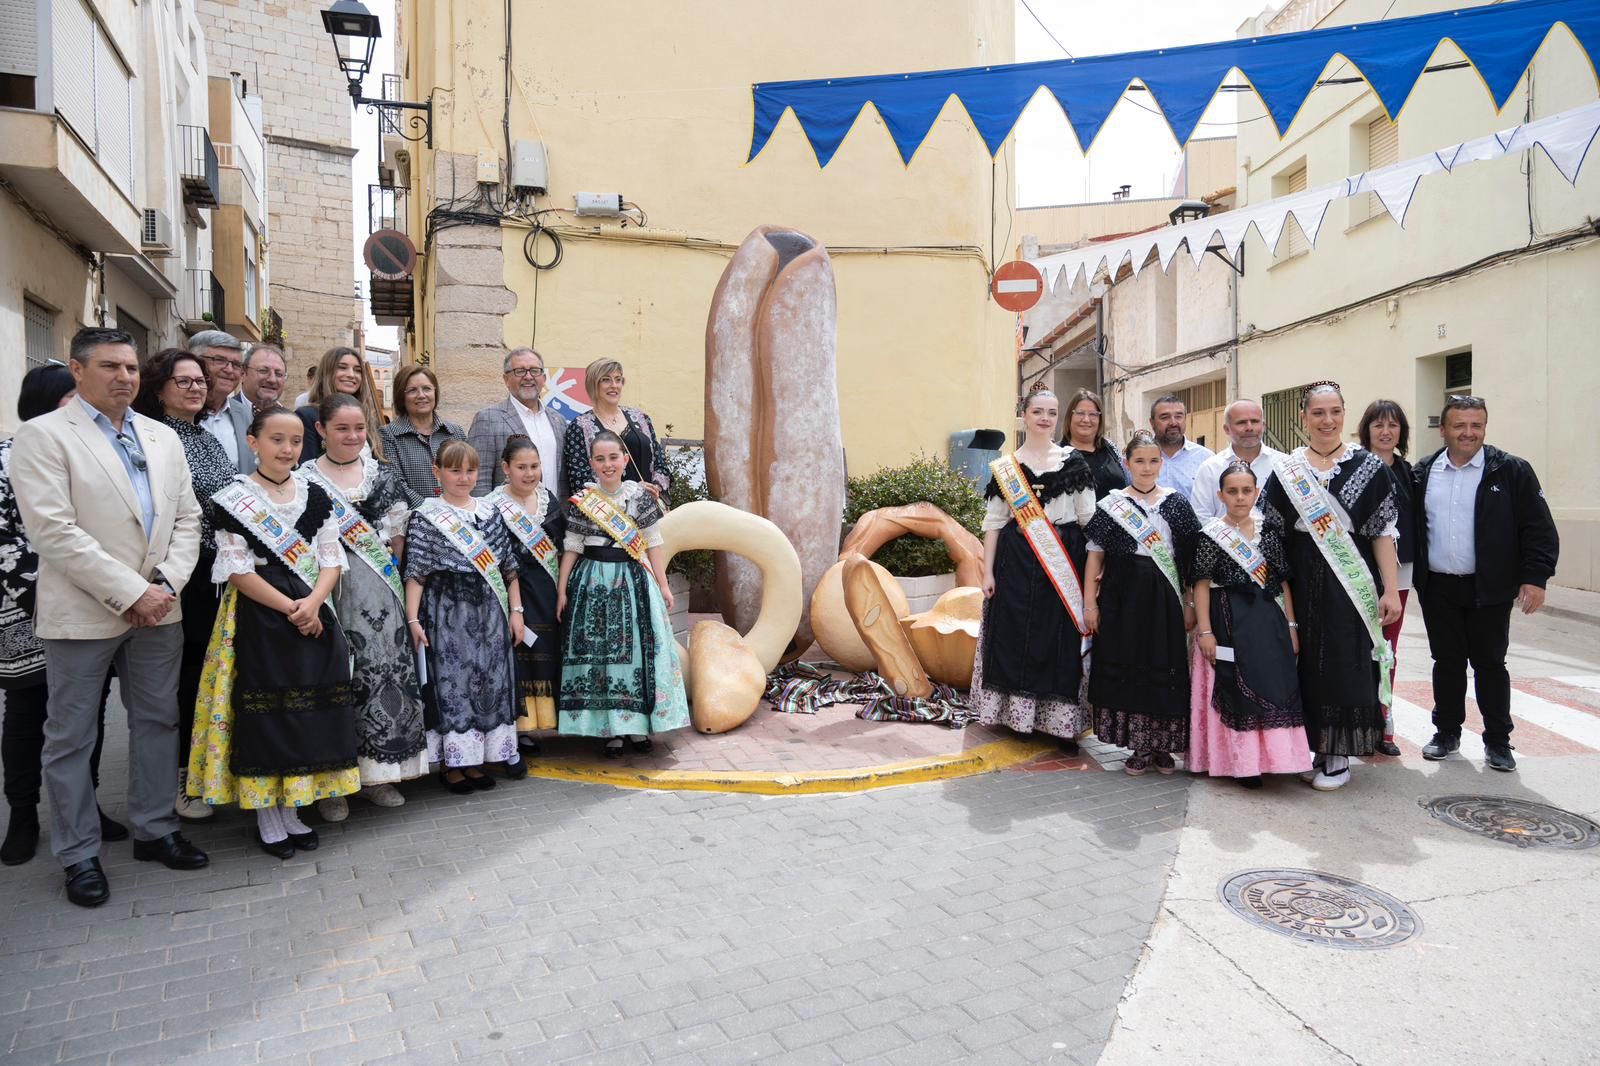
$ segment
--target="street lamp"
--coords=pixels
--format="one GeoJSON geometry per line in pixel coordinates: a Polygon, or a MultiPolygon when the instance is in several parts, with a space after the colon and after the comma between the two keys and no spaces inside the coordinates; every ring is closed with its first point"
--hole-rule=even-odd
{"type": "Polygon", "coordinates": [[[381,35],[380,20],[358,0],[336,0],[331,7],[321,12],[323,25],[333,41],[340,68],[347,78],[350,96],[355,106],[365,106],[370,113],[385,111],[411,111],[405,122],[414,130],[420,131],[417,136],[410,136],[400,129],[399,115],[389,120],[390,129],[407,141],[425,141],[431,149],[431,98],[423,103],[365,97],[362,91],[362,81],[371,68],[376,44],[381,35]]]}
{"type": "Polygon", "coordinates": [[[1171,225],[1175,226],[1207,217],[1210,213],[1211,207],[1207,202],[1196,200],[1185,200],[1168,212],[1171,225]]]}

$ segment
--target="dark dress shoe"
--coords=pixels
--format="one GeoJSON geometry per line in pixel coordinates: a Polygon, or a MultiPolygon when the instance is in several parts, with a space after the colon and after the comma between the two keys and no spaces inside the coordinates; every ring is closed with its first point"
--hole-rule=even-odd
{"type": "Polygon", "coordinates": [[[35,856],[40,836],[40,830],[36,807],[17,806],[11,809],[8,827],[3,841],[0,845],[0,863],[9,866],[21,865],[31,860],[35,856]]]}
{"type": "Polygon", "coordinates": [[[640,754],[646,754],[653,751],[653,741],[647,736],[639,738],[630,738],[628,742],[632,752],[640,754]]]}
{"type": "Polygon", "coordinates": [[[1237,780],[1240,786],[1246,789],[1253,790],[1258,790],[1263,788],[1263,778],[1259,775],[1253,775],[1239,778],[1237,780]]]}
{"type": "Polygon", "coordinates": [[[494,779],[484,774],[480,771],[476,773],[465,773],[465,780],[474,789],[480,791],[487,791],[496,788],[496,783],[494,779]]]}
{"type": "Polygon", "coordinates": [[[524,759],[519,757],[504,764],[506,777],[512,780],[518,780],[525,779],[528,775],[528,768],[524,759]]]}
{"type": "Polygon", "coordinates": [[[518,746],[520,751],[525,754],[534,755],[540,754],[541,750],[539,742],[535,737],[525,734],[518,735],[518,746]]]}
{"type": "Polygon", "coordinates": [[[464,776],[454,781],[450,780],[445,771],[440,774],[440,782],[453,794],[464,795],[472,793],[475,789],[471,782],[464,776]]]}
{"type": "Polygon", "coordinates": [[[283,840],[269,843],[257,831],[255,835],[257,844],[266,853],[281,860],[286,860],[293,857],[295,853],[295,846],[291,840],[287,838],[283,840]]]}
{"type": "Polygon", "coordinates": [[[96,907],[105,903],[110,897],[109,885],[98,858],[91,858],[64,868],[67,896],[70,902],[81,907],[96,907]]]}
{"type": "Polygon", "coordinates": [[[158,861],[170,869],[179,870],[195,870],[208,866],[209,858],[206,853],[191,843],[178,831],[156,840],[150,841],[135,841],[133,847],[134,858],[143,861],[158,861]]]}
{"type": "Polygon", "coordinates": [[[1510,772],[1515,770],[1516,764],[1510,745],[1489,745],[1485,744],[1485,761],[1487,766],[1494,770],[1502,772],[1510,772]]]}
{"type": "Polygon", "coordinates": [[[99,810],[100,829],[102,841],[109,842],[118,842],[128,839],[130,833],[126,826],[110,818],[103,810],[99,810]]]}
{"type": "Polygon", "coordinates": [[[1436,732],[1433,738],[1422,750],[1423,757],[1430,761],[1439,761],[1444,759],[1449,755],[1459,750],[1460,744],[1460,735],[1449,735],[1436,732]]]}
{"type": "Polygon", "coordinates": [[[1391,757],[1398,757],[1402,754],[1400,749],[1394,741],[1390,740],[1382,740],[1376,746],[1376,752],[1383,755],[1391,757]]]}
{"type": "Polygon", "coordinates": [[[294,849],[302,851],[315,851],[319,846],[320,840],[314,828],[300,834],[288,833],[288,840],[294,849]]]}
{"type": "Polygon", "coordinates": [[[1079,755],[1081,750],[1079,744],[1075,739],[1067,738],[1057,738],[1057,746],[1060,751],[1070,756],[1075,756],[1079,755]]]}

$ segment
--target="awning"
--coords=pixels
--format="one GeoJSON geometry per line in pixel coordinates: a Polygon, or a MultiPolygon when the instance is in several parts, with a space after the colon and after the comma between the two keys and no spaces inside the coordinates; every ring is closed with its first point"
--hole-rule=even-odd
{"type": "Polygon", "coordinates": [[[1080,275],[1092,279],[1101,268],[1113,275],[1126,261],[1137,275],[1153,250],[1162,269],[1166,271],[1180,246],[1184,246],[1198,266],[1209,246],[1226,251],[1236,258],[1250,229],[1254,228],[1269,250],[1276,247],[1291,214],[1312,246],[1332,201],[1373,192],[1398,224],[1404,225],[1408,207],[1423,176],[1453,171],[1462,166],[1540,148],[1567,181],[1574,183],[1600,137],[1600,106],[1597,102],[1472,140],[1327,185],[1176,226],[1164,227],[1029,260],[1044,276],[1047,288],[1075,284],[1080,275]]]}
{"type": "Polygon", "coordinates": [[[1365,78],[1391,118],[1397,117],[1426,66],[1444,40],[1452,41],[1480,75],[1497,108],[1502,108],[1543,42],[1558,26],[1565,26],[1594,65],[1600,62],[1600,3],[1595,0],[1518,0],[1407,18],[1180,47],[1072,59],[899,74],[774,82],[754,85],[754,127],[749,159],[757,157],[786,111],[793,111],[821,166],[827,166],[865,105],[873,104],[905,162],[909,163],[951,95],[956,97],[991,153],[997,153],[1027,104],[1043,88],[1059,103],[1085,151],[1131,83],[1138,79],[1154,97],[1180,145],[1188,141],[1210,101],[1232,70],[1243,75],[1263,102],[1281,137],[1330,62],[1340,56],[1365,78]]]}

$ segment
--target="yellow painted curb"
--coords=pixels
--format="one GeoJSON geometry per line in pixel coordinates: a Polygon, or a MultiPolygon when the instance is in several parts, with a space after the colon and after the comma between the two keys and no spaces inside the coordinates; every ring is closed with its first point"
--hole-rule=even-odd
{"type": "Polygon", "coordinates": [[[529,776],[547,779],[575,781],[639,789],[706,791],[770,795],[798,795],[859,792],[892,786],[958,778],[994,771],[1022,763],[1054,750],[1054,744],[1005,738],[948,756],[934,756],[860,768],[807,771],[749,771],[632,770],[596,763],[567,764],[529,761],[529,776]]]}

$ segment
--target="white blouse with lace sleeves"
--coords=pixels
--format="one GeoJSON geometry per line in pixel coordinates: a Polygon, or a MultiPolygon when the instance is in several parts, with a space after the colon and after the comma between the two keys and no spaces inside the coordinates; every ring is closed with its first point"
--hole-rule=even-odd
{"type": "Polygon", "coordinates": [[[337,519],[330,515],[317,532],[314,542],[315,555],[319,568],[344,570],[348,565],[343,544],[340,538],[337,519]]]}
{"type": "Polygon", "coordinates": [[[378,531],[381,538],[386,544],[393,539],[406,533],[410,513],[410,509],[404,500],[397,500],[380,518],[378,531]]]}
{"type": "Polygon", "coordinates": [[[1009,505],[1000,496],[986,499],[985,515],[981,525],[981,530],[986,533],[1003,529],[1011,519],[1012,515],[1009,505]]]}
{"type": "MultiPolygon", "coordinates": [[[[1046,519],[1054,526],[1075,523],[1086,526],[1095,511],[1096,499],[1092,486],[1075,493],[1058,495],[1045,504],[1046,519]]],[[[981,526],[982,532],[999,531],[1012,519],[1012,510],[1003,497],[985,498],[985,514],[981,526]]],[[[1050,459],[1033,472],[1040,475],[1059,471],[1071,455],[1065,448],[1053,445],[1050,459]]]]}
{"type": "Polygon", "coordinates": [[[257,564],[256,558],[246,538],[239,534],[219,529],[216,533],[217,552],[211,576],[212,583],[226,583],[230,577],[236,574],[250,574],[255,572],[257,564]]]}

